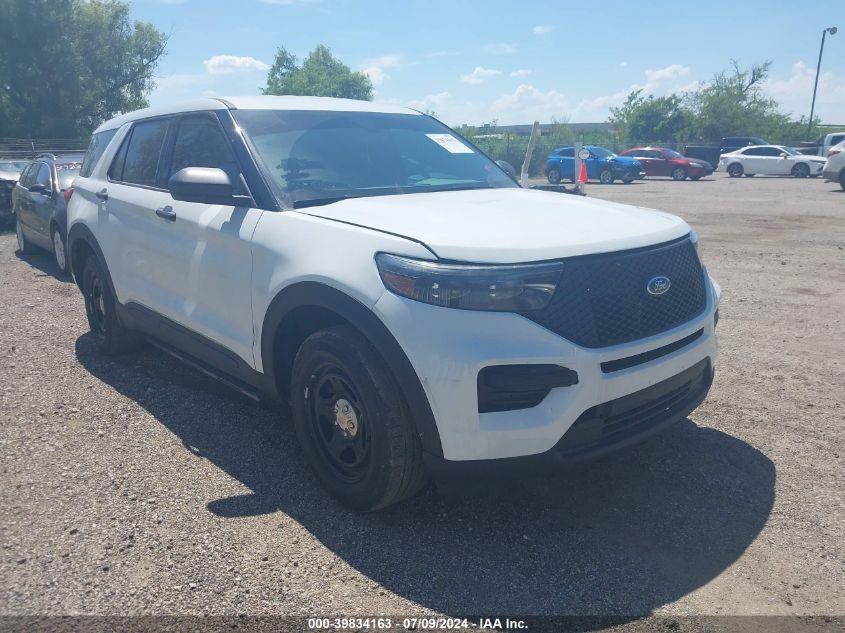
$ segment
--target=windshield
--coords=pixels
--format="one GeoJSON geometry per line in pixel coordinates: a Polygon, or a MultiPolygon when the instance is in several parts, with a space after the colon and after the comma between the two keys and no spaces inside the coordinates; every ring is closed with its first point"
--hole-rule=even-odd
{"type": "Polygon", "coordinates": [[[609,151],[604,148],[595,146],[589,148],[592,154],[599,158],[610,158],[616,156],[614,153],[609,151]]]}
{"type": "Polygon", "coordinates": [[[21,172],[27,164],[25,161],[0,161],[0,171],[13,172],[21,172]]]}
{"type": "Polygon", "coordinates": [[[462,189],[486,189],[518,186],[495,163],[460,139],[455,133],[428,116],[363,112],[317,111],[235,110],[233,114],[240,127],[246,132],[284,201],[294,207],[311,206],[350,197],[414,193],[462,189]]]}

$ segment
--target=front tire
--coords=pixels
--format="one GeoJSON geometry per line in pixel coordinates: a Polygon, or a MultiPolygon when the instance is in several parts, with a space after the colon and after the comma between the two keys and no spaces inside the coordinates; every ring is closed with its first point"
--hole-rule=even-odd
{"type": "Polygon", "coordinates": [[[744,172],[743,166],[739,163],[733,163],[727,167],[727,171],[730,177],[735,178],[742,176],[744,172]]]}
{"type": "Polygon", "coordinates": [[[92,255],[88,257],[85,263],[82,281],[82,289],[89,326],[99,352],[108,355],[112,355],[129,351],[137,346],[138,339],[136,334],[121,324],[117,316],[115,300],[111,292],[109,284],[103,268],[96,257],[92,255]]]}
{"type": "Polygon", "coordinates": [[[807,178],[810,174],[810,169],[808,165],[804,163],[799,163],[793,166],[791,171],[791,175],[796,178],[807,178]]]}
{"type": "Polygon", "coordinates": [[[52,237],[54,257],[58,268],[63,275],[67,276],[69,272],[65,241],[57,227],[52,227],[52,237]]]}
{"type": "Polygon", "coordinates": [[[549,169],[547,173],[547,178],[550,184],[556,185],[561,182],[561,174],[558,168],[552,167],[554,168],[549,169]]]}
{"type": "Polygon", "coordinates": [[[603,169],[599,174],[599,182],[602,184],[608,185],[613,183],[614,179],[613,172],[609,169],[603,169]]]}
{"type": "Polygon", "coordinates": [[[682,167],[677,167],[673,169],[671,176],[674,181],[683,181],[687,178],[687,174],[686,170],[682,167]]]}
{"type": "Polygon", "coordinates": [[[421,446],[405,400],[384,362],[369,342],[351,326],[336,326],[314,333],[304,341],[295,358],[291,382],[291,396],[295,429],[303,451],[321,483],[344,504],[356,510],[376,510],[398,502],[413,495],[424,485],[426,478],[422,462],[421,446]]]}

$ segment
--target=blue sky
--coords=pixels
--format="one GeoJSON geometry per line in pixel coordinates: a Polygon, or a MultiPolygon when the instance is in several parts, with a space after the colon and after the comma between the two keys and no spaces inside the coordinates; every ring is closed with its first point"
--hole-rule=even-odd
{"type": "Polygon", "coordinates": [[[131,13],[171,35],[167,53],[157,70],[157,85],[151,97],[151,105],[163,105],[202,95],[258,95],[278,45],[303,58],[315,45],[324,44],[353,69],[367,72],[375,84],[376,100],[430,109],[449,125],[497,120],[502,124],[558,120],[585,122],[606,120],[609,107],[620,104],[633,88],[640,87],[657,95],[692,88],[728,66],[732,57],[747,65],[770,58],[774,65],[765,90],[794,115],[808,114],[821,34],[825,27],[837,25],[841,31],[826,41],[815,111],[827,123],[845,124],[845,0],[822,0],[800,3],[777,0],[642,1],[594,0],[543,2],[372,0],[134,0],[131,13]]]}

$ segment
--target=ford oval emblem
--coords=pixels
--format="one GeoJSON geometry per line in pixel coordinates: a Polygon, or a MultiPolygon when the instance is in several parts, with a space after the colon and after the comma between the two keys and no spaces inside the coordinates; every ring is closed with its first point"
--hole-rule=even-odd
{"type": "Polygon", "coordinates": [[[649,294],[657,296],[665,294],[670,289],[671,283],[670,279],[665,276],[656,276],[647,283],[646,289],[649,294]]]}

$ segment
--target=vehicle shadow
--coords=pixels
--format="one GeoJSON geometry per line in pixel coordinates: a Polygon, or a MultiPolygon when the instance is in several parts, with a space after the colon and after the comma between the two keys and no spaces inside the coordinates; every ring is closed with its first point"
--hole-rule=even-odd
{"type": "Polygon", "coordinates": [[[707,584],[739,558],[764,527],[773,505],[776,474],[774,464],[755,448],[729,434],[685,420],[653,441],[552,479],[510,483],[466,499],[447,498],[430,489],[407,502],[378,513],[358,514],[340,506],[317,485],[300,452],[285,414],[221,390],[218,383],[153,350],[144,350],[118,361],[97,355],[89,333],[76,340],[76,355],[82,365],[94,376],[135,401],[183,441],[186,450],[200,455],[248,487],[252,493],[202,502],[217,516],[231,519],[281,511],[297,521],[332,552],[385,589],[422,606],[448,614],[597,615],[642,616],[707,584]]]}
{"type": "Polygon", "coordinates": [[[46,251],[38,250],[31,253],[23,254],[18,251],[14,252],[16,257],[39,271],[44,275],[51,276],[57,280],[64,283],[69,283],[73,282],[72,276],[62,273],[55,261],[53,254],[46,251]]]}

